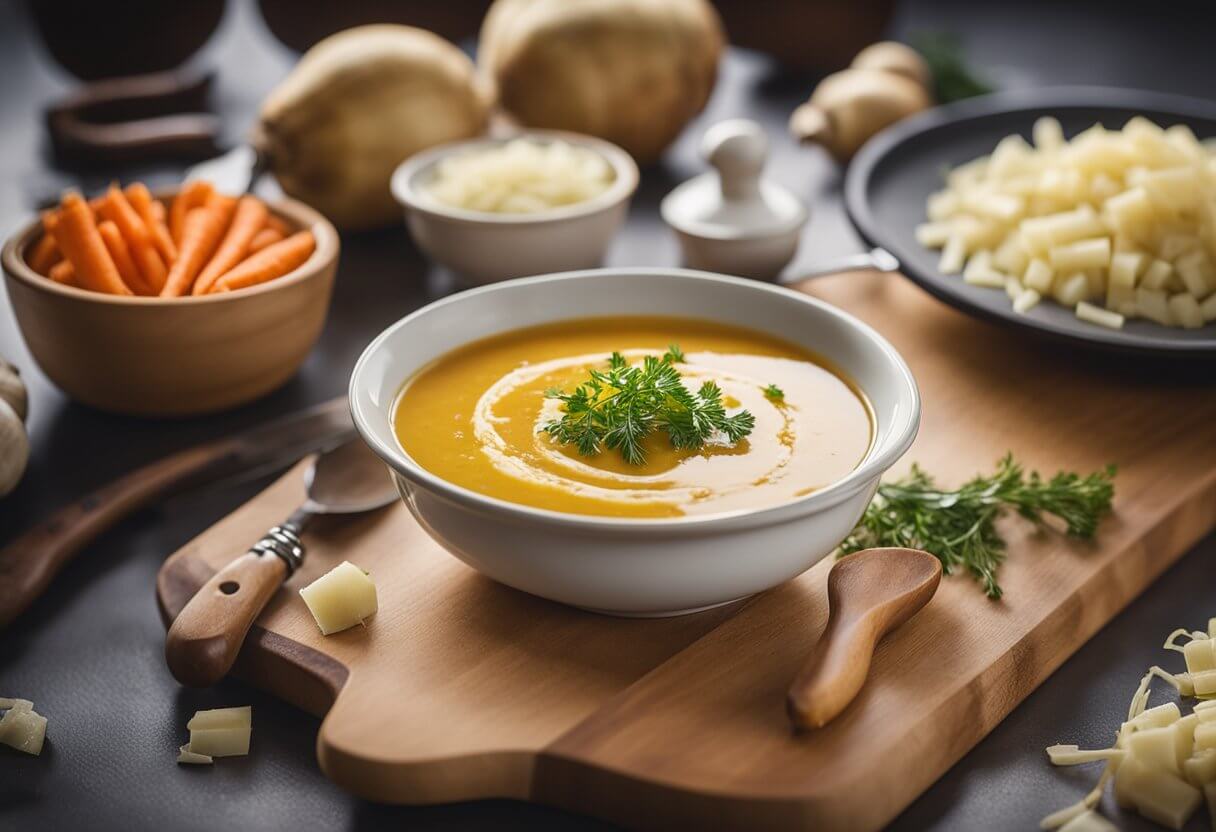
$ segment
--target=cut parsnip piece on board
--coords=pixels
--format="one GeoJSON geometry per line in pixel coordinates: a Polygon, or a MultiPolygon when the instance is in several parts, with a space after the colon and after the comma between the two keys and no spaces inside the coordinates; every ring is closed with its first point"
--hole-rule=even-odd
{"type": "Polygon", "coordinates": [[[205,765],[213,764],[213,757],[193,752],[190,747],[189,743],[179,747],[179,754],[175,762],[182,764],[205,765]]]}
{"type": "Polygon", "coordinates": [[[369,574],[348,561],[344,562],[300,590],[300,594],[315,620],[323,635],[329,635],[363,623],[366,619],[376,613],[378,607],[375,586],[369,574]]]}
{"type": "Polygon", "coordinates": [[[47,719],[34,711],[32,701],[20,699],[0,699],[0,708],[6,708],[4,715],[0,719],[0,743],[22,752],[36,756],[40,754],[44,744],[47,724],[47,719]]]}
{"type": "Polygon", "coordinates": [[[251,731],[251,706],[199,711],[187,724],[190,734],[189,750],[195,754],[211,757],[240,756],[248,754],[251,731]]]}

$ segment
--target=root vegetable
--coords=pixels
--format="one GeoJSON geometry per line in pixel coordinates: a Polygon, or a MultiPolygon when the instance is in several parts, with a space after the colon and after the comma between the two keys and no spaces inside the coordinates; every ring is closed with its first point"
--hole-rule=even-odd
{"type": "Polygon", "coordinates": [[[29,442],[21,416],[17,412],[6,400],[0,400],[0,497],[6,496],[17,486],[27,466],[29,455],[29,442]]]}
{"type": "Polygon", "coordinates": [[[851,158],[869,138],[888,126],[932,105],[932,100],[925,86],[903,74],[877,69],[851,68],[830,75],[821,81],[808,101],[797,108],[790,118],[790,130],[801,142],[822,144],[837,160],[844,162],[851,158]]]}
{"type": "Polygon", "coordinates": [[[325,39],[309,50],[289,76],[264,101],[256,141],[286,193],[312,205],[343,229],[373,228],[400,222],[400,210],[390,194],[390,175],[403,160],[433,145],[481,134],[488,123],[488,99],[469,59],[455,46],[428,31],[400,25],[370,25],[349,29],[325,39]]]}
{"type": "Polygon", "coordinates": [[[871,45],[861,50],[854,58],[850,66],[857,69],[872,69],[902,75],[917,83],[927,90],[932,88],[933,78],[931,70],[925,59],[914,49],[904,44],[893,41],[883,41],[871,45]]]}
{"type": "Polygon", "coordinates": [[[502,107],[526,126],[569,130],[601,137],[620,145],[642,163],[654,161],[704,107],[713,88],[724,37],[721,21],[709,0],[509,0],[495,0],[481,29],[478,57],[479,67],[494,81],[502,107]]]}

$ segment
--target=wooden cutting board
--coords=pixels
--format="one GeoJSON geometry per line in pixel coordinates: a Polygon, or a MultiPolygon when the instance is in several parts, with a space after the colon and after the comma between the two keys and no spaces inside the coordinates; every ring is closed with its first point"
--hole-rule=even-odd
{"type": "MultiPolygon", "coordinates": [[[[732,607],[665,621],[615,619],[573,610],[494,584],[441,550],[400,505],[365,518],[320,524],[307,536],[308,562],[261,616],[237,664],[237,674],[324,719],[316,746],[321,769],[340,785],[371,800],[418,804],[501,797],[543,802],[638,827],[873,829],[892,819],[990,730],[1058,666],[1216,523],[1216,403],[1211,366],[1145,366],[1117,356],[1077,356],[1073,348],[1030,341],[942,306],[899,277],[856,273],[817,280],[806,289],[850,311],[883,332],[905,356],[921,387],[925,410],[920,437],[896,473],[916,460],[949,485],[986,470],[1009,449],[1031,468],[1088,471],[1118,463],[1116,510],[1093,544],[1081,544],[1008,520],[1009,561],[1000,574],[1006,599],[989,601],[968,577],[947,578],[930,606],[879,646],[868,687],[843,716],[820,732],[795,737],[783,711],[785,689],[826,622],[825,577],[831,559],[779,588],[732,607]],[[322,638],[295,591],[345,558],[371,571],[379,588],[380,610],[369,626],[322,638]]],[[[303,498],[299,467],[171,557],[158,577],[158,598],[168,621],[211,574],[285,516],[303,498]]]]}

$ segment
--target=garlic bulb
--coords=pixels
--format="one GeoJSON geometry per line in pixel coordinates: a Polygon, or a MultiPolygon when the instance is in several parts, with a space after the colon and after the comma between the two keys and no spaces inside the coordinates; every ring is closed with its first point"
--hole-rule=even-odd
{"type": "Polygon", "coordinates": [[[27,394],[16,368],[0,358],[0,498],[6,495],[14,489],[24,473],[29,458],[29,444],[23,420],[27,411],[27,394]]]}
{"type": "Polygon", "coordinates": [[[27,416],[27,394],[25,386],[16,367],[0,357],[0,400],[6,401],[23,421],[27,416]]]}

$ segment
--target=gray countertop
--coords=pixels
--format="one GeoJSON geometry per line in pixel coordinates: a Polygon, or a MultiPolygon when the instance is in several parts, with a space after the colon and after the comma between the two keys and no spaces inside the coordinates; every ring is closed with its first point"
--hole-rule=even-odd
{"type": "MultiPolygon", "coordinates": [[[[9,829],[380,829],[596,829],[604,823],[506,800],[427,808],[381,807],[352,798],[323,778],[313,757],[317,720],[232,680],[206,692],[179,689],[163,666],[163,631],[153,599],[153,579],[163,558],[258,491],[266,480],[179,497],[124,523],[80,556],[36,606],[0,637],[0,695],[30,697],[51,720],[50,741],[39,759],[0,750],[0,828],[9,829]],[[252,702],[257,715],[253,754],[207,771],[183,770],[170,762],[194,708],[252,702]]],[[[7,540],[30,521],[141,463],[186,446],[343,393],[350,368],[365,343],[391,321],[452,288],[450,277],[427,266],[401,228],[346,237],[331,318],[320,344],[293,382],[255,405],[209,419],[157,422],[105,415],[71,403],[37,370],[22,342],[5,298],[0,301],[0,353],[20,366],[30,386],[33,457],[25,483],[0,505],[0,540],[7,540]]],[[[1216,538],[1207,538],[1082,649],[895,822],[894,829],[1031,829],[1043,814],[1081,797],[1097,777],[1093,768],[1051,769],[1042,747],[1061,740],[1095,747],[1108,744],[1144,668],[1163,659],[1159,643],[1176,626],[1200,626],[1216,613],[1216,538]]],[[[1196,4],[910,3],[900,5],[891,34],[946,27],[964,36],[973,57],[1005,85],[1100,84],[1213,96],[1216,58],[1196,4]]],[[[660,166],[646,171],[626,229],[611,249],[611,265],[674,265],[679,253],[657,218],[658,199],[697,168],[695,144],[703,126],[722,117],[748,115],[767,124],[774,140],[773,164],[785,183],[809,201],[812,213],[798,261],[805,266],[860,249],[839,205],[840,172],[818,152],[795,147],[782,129],[789,110],[808,92],[814,80],[778,77],[757,54],[730,54],[711,105],[660,166]]],[[[36,198],[69,185],[98,189],[111,175],[76,176],[52,169],[43,146],[41,106],[71,85],[42,51],[20,5],[0,0],[0,233],[6,235],[28,216],[36,198]]],[[[251,3],[237,1],[198,62],[218,70],[216,106],[232,139],[248,128],[261,96],[289,69],[295,55],[270,38],[251,3]]],[[[1108,800],[1104,809],[1125,829],[1150,828],[1135,817],[1120,816],[1108,800]]],[[[155,169],[122,173],[168,183],[177,172],[155,169]]],[[[1187,828],[1205,829],[1203,812],[1187,828]]]]}

